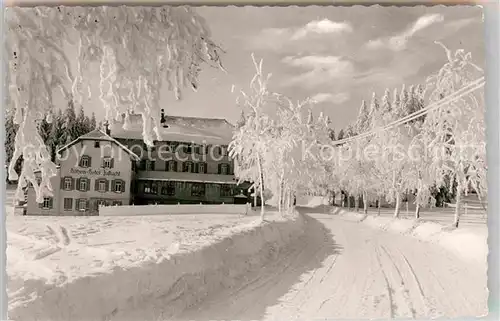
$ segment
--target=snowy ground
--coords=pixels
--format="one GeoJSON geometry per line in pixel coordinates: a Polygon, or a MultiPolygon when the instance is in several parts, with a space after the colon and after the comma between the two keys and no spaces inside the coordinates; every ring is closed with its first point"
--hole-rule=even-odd
{"type": "MultiPolygon", "coordinates": [[[[167,320],[254,320],[344,318],[412,318],[481,316],[487,314],[487,267],[484,261],[468,260],[446,247],[421,240],[432,240],[432,235],[441,234],[442,226],[434,223],[421,229],[419,238],[403,233],[390,233],[407,230],[409,220],[402,220],[390,228],[375,228],[392,220],[388,217],[359,222],[359,214],[334,215],[335,209],[323,206],[316,199],[299,202],[304,219],[286,220],[271,214],[270,222],[260,225],[255,222],[256,217],[216,216],[148,217],[107,218],[27,217],[10,216],[7,222],[8,238],[9,309],[12,320],[167,320]]],[[[457,235],[445,238],[449,244],[457,244],[457,235]]]]}
{"type": "MultiPolygon", "coordinates": [[[[215,244],[220,244],[235,234],[253,231],[259,226],[257,215],[246,216],[234,215],[184,215],[180,216],[106,217],[65,217],[7,216],[7,262],[9,306],[9,316],[14,320],[24,320],[35,319],[36,312],[43,318],[52,320],[81,319],[92,319],[110,314],[119,306],[127,305],[134,295],[141,297],[140,284],[130,286],[130,282],[152,282],[151,270],[165,265],[163,280],[193,268],[206,269],[205,264],[219,264],[210,261],[210,257],[198,257],[196,263],[184,267],[182,255],[201,252],[215,244]],[[96,303],[104,300],[103,307],[96,307],[96,303]],[[97,314],[85,314],[92,308],[97,314]],[[65,297],[65,301],[58,302],[61,295],[65,297]],[[67,303],[68,308],[60,309],[67,303]]],[[[279,223],[285,219],[272,214],[269,218],[272,223],[279,223]]],[[[217,259],[217,252],[211,255],[217,259]]],[[[253,242],[257,247],[262,244],[253,242]]],[[[169,290],[167,285],[162,291],[169,290]]]]}
{"type": "Polygon", "coordinates": [[[219,292],[208,300],[176,317],[176,320],[274,320],[279,319],[296,320],[360,318],[413,318],[481,316],[487,314],[487,285],[486,266],[465,261],[444,248],[406,236],[394,234],[333,215],[318,213],[303,207],[302,212],[309,215],[306,232],[299,242],[295,242],[286,254],[251,275],[241,287],[219,292]]]}

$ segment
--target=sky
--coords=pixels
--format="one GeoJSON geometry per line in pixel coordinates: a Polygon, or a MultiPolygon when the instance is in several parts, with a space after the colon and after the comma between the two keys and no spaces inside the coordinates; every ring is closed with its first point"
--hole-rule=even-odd
{"type": "MultiPolygon", "coordinates": [[[[484,68],[484,45],[482,9],[474,6],[398,7],[364,6],[340,7],[331,6],[285,7],[199,7],[196,11],[204,17],[212,31],[212,39],[225,50],[222,60],[227,73],[206,66],[201,73],[199,89],[196,93],[186,87],[182,101],[176,101],[172,92],[165,91],[161,93],[161,104],[167,114],[185,116],[224,118],[233,123],[239,118],[240,111],[236,104],[236,94],[241,90],[248,90],[249,84],[255,72],[251,57],[252,52],[257,59],[263,59],[264,73],[272,73],[270,89],[286,95],[295,100],[311,97],[317,101],[315,111],[324,113],[330,117],[334,128],[339,129],[354,121],[363,100],[370,100],[374,92],[381,98],[386,88],[391,89],[425,83],[427,77],[438,70],[446,61],[445,51],[433,41],[441,41],[453,51],[460,49],[470,52],[475,63],[484,68]]],[[[88,109],[95,112],[98,118],[104,117],[104,110],[96,101],[88,109]]]]}

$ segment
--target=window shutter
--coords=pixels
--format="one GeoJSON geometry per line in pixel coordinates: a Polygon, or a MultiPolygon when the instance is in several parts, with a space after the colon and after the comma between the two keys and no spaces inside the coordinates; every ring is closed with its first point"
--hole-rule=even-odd
{"type": "Polygon", "coordinates": [[[109,190],[109,182],[106,178],[105,183],[105,191],[108,192],[109,190]]]}
{"type": "Polygon", "coordinates": [[[75,179],[73,178],[71,178],[71,186],[70,190],[72,190],[76,189],[75,184],[75,179]]]}
{"type": "Polygon", "coordinates": [[[121,191],[122,193],[126,191],[125,186],[125,181],[121,180],[122,184],[121,191]]]}
{"type": "Polygon", "coordinates": [[[90,200],[86,200],[86,210],[87,212],[90,208],[90,200]]]}
{"type": "Polygon", "coordinates": [[[92,164],[91,163],[92,159],[89,155],[88,158],[88,167],[92,167],[92,164]]]}
{"type": "Polygon", "coordinates": [[[99,191],[99,185],[100,179],[96,179],[95,182],[95,186],[94,190],[97,191],[99,191]]]}
{"type": "Polygon", "coordinates": [[[75,199],[75,210],[79,210],[79,207],[80,199],[75,199]]]}
{"type": "Polygon", "coordinates": [[[154,171],[155,169],[155,161],[151,161],[151,171],[154,171]]]}
{"type": "Polygon", "coordinates": [[[206,163],[204,163],[204,171],[205,175],[207,172],[208,164],[206,163]]]}
{"type": "Polygon", "coordinates": [[[115,180],[112,180],[111,183],[111,189],[114,193],[115,189],[115,180]]]}
{"type": "Polygon", "coordinates": [[[198,173],[199,171],[199,165],[200,164],[197,163],[193,164],[194,169],[194,173],[198,173]]]}
{"type": "Polygon", "coordinates": [[[218,174],[221,174],[221,164],[218,164],[218,174]]]}
{"type": "Polygon", "coordinates": [[[77,178],[76,181],[76,185],[75,190],[80,190],[80,179],[82,178],[77,178]]]}
{"type": "Polygon", "coordinates": [[[178,170],[178,166],[177,161],[173,160],[175,161],[172,161],[174,165],[173,166],[175,172],[179,171],[178,170]]]}
{"type": "Polygon", "coordinates": [[[87,179],[87,182],[86,187],[87,187],[86,191],[90,191],[90,187],[91,179],[87,179]]]}
{"type": "Polygon", "coordinates": [[[61,182],[60,185],[61,183],[60,189],[64,189],[65,187],[65,177],[63,177],[61,178],[61,182]]]}
{"type": "Polygon", "coordinates": [[[114,168],[114,158],[111,158],[110,163],[110,168],[114,168]]]}
{"type": "Polygon", "coordinates": [[[53,198],[50,198],[49,201],[49,208],[52,209],[53,207],[53,198]]]}

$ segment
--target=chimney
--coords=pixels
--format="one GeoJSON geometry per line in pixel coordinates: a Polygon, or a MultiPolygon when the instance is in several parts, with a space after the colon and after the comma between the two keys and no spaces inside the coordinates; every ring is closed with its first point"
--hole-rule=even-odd
{"type": "Polygon", "coordinates": [[[105,133],[110,136],[111,134],[110,126],[108,121],[107,120],[104,124],[105,133]]]}
{"type": "Polygon", "coordinates": [[[168,124],[167,126],[166,121],[164,109],[161,109],[161,117],[160,122],[163,128],[168,128],[168,124]]]}

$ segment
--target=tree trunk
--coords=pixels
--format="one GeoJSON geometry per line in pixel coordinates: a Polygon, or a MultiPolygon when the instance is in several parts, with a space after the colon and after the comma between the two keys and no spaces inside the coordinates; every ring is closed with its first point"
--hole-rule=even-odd
{"type": "Polygon", "coordinates": [[[393,218],[399,218],[400,216],[401,197],[400,193],[397,193],[396,198],[396,204],[393,218]]]}
{"type": "Polygon", "coordinates": [[[405,206],[406,204],[406,215],[409,216],[409,200],[407,199],[405,206]]]}
{"type": "Polygon", "coordinates": [[[282,211],[282,181],[281,179],[279,185],[278,190],[279,188],[278,193],[278,211],[281,215],[282,211]]]}
{"type": "Polygon", "coordinates": [[[415,219],[419,219],[420,217],[420,206],[417,202],[416,206],[415,215],[415,219]]]}
{"type": "Polygon", "coordinates": [[[254,193],[254,207],[257,207],[257,189],[255,183],[254,185],[254,189],[253,187],[254,193]]]}
{"type": "Polygon", "coordinates": [[[264,221],[265,213],[264,204],[263,189],[264,191],[263,176],[262,166],[261,164],[260,155],[257,155],[257,159],[258,167],[260,182],[260,187],[261,205],[261,213],[260,217],[262,221],[264,221]]]}
{"type": "Polygon", "coordinates": [[[355,211],[358,212],[359,212],[359,206],[360,198],[358,194],[354,199],[355,207],[355,211]]]}
{"type": "Polygon", "coordinates": [[[454,224],[455,228],[458,228],[460,219],[460,215],[461,199],[461,187],[459,183],[457,187],[456,198],[456,203],[454,217],[454,221],[453,226],[454,224]]]}
{"type": "Polygon", "coordinates": [[[347,193],[347,207],[349,211],[351,207],[351,198],[347,193]]]}
{"type": "Polygon", "coordinates": [[[379,195],[377,202],[378,217],[379,215],[380,217],[381,211],[381,198],[379,195]]]}
{"type": "Polygon", "coordinates": [[[368,208],[367,193],[365,192],[363,192],[363,210],[364,214],[368,214],[368,208]]]}

